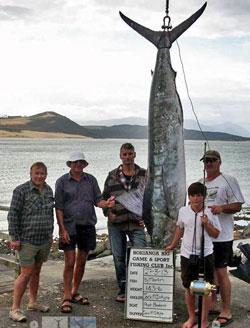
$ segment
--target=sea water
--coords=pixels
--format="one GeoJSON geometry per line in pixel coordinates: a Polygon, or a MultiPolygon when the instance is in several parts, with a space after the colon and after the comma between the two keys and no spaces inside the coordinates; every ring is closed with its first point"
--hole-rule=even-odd
{"type": "MultiPolygon", "coordinates": [[[[135,145],[136,153],[136,163],[143,167],[147,168],[147,155],[148,145],[147,140],[99,139],[47,139],[1,138],[0,143],[0,205],[9,206],[14,188],[29,179],[29,169],[32,163],[36,161],[42,161],[48,166],[48,172],[47,183],[54,189],[56,179],[69,170],[66,164],[70,153],[75,150],[79,150],[83,151],[89,164],[85,171],[97,177],[100,188],[102,191],[107,173],[120,164],[119,151],[121,144],[125,142],[130,142],[135,145]]],[[[230,142],[214,141],[209,143],[210,148],[218,150],[221,154],[222,158],[222,172],[236,177],[239,183],[247,204],[250,205],[250,181],[249,177],[250,149],[250,142],[230,142]]],[[[203,156],[204,148],[204,141],[185,141],[186,170],[187,178],[187,186],[191,183],[203,177],[203,163],[199,160],[203,156]]],[[[101,209],[96,209],[98,220],[97,229],[106,231],[106,219],[103,215],[101,209]]],[[[6,217],[8,212],[0,211],[0,230],[7,230],[7,225],[6,217]]],[[[54,232],[57,234],[57,227],[54,232]]]]}

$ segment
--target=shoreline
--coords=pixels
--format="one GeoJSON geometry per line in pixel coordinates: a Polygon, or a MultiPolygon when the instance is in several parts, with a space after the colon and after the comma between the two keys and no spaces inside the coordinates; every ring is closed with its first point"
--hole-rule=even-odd
{"type": "Polygon", "coordinates": [[[21,130],[20,132],[16,131],[14,131],[0,130],[0,138],[17,138],[38,139],[65,139],[63,138],[70,139],[91,139],[93,138],[89,137],[83,135],[54,132],[33,131],[31,130],[21,130]]]}
{"type": "MultiPolygon", "coordinates": [[[[96,259],[112,255],[108,233],[105,232],[101,234],[96,234],[96,247],[94,251],[90,251],[89,255],[88,260],[96,259]]],[[[13,251],[9,247],[9,241],[8,234],[2,233],[0,231],[0,256],[6,256],[14,259],[13,251]]],[[[250,225],[243,227],[235,224],[234,233],[234,243],[240,240],[242,241],[246,240],[250,238],[250,225]]],[[[59,243],[59,238],[54,236],[49,257],[50,260],[64,260],[64,252],[58,249],[59,243]]]]}

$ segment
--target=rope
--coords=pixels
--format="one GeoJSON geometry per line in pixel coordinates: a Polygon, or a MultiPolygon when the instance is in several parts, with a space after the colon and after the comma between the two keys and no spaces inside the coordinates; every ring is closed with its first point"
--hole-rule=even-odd
{"type": "Polygon", "coordinates": [[[176,40],[179,56],[182,68],[184,80],[188,97],[189,101],[190,101],[191,107],[197,123],[200,131],[203,136],[204,140],[206,140],[206,141],[208,145],[209,150],[210,148],[209,143],[207,138],[202,129],[197,116],[196,112],[195,112],[193,103],[189,93],[189,90],[186,75],[183,62],[179,45],[178,41],[176,40]]]}

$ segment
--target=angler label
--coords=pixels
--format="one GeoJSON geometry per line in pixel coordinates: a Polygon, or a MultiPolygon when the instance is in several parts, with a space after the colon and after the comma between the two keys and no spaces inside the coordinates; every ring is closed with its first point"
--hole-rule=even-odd
{"type": "Polygon", "coordinates": [[[127,284],[126,297],[125,316],[127,319],[162,322],[173,322],[173,297],[174,275],[174,260],[173,251],[167,254],[163,249],[135,248],[131,248],[130,251],[127,275],[127,284]]]}

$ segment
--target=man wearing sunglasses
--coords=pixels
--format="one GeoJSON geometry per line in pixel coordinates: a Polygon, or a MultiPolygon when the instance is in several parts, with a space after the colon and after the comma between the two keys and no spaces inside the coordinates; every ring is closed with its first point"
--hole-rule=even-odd
{"type": "Polygon", "coordinates": [[[99,187],[96,178],[90,174],[83,172],[84,169],[88,164],[83,153],[78,151],[71,154],[66,164],[70,169],[69,173],[65,174],[57,180],[55,191],[55,202],[56,214],[59,227],[59,248],[64,251],[64,259],[65,263],[64,272],[64,297],[61,306],[61,312],[65,313],[69,313],[73,310],[71,303],[76,303],[82,305],[89,305],[88,298],[84,297],[77,292],[82,279],[84,272],[86,261],[90,250],[94,250],[96,246],[96,234],[95,225],[97,221],[94,205],[101,208],[114,206],[115,200],[111,197],[106,200],[102,200],[102,195],[99,187]]]}
{"type": "MultiPolygon", "coordinates": [[[[232,249],[233,243],[233,233],[234,225],[233,214],[240,211],[241,207],[244,202],[244,199],[237,181],[234,177],[223,174],[220,170],[221,162],[221,157],[218,151],[209,149],[201,159],[203,161],[206,174],[205,184],[207,188],[207,199],[206,197],[207,206],[211,209],[212,213],[217,215],[219,219],[221,227],[221,232],[218,238],[214,240],[215,276],[221,296],[222,304],[222,308],[218,311],[219,315],[217,318],[221,325],[222,328],[233,321],[230,307],[231,303],[231,283],[227,271],[227,267],[229,264],[233,253],[232,249]]],[[[213,306],[215,305],[216,295],[213,295],[213,306]]],[[[210,311],[215,313],[215,309],[210,311]]]]}

